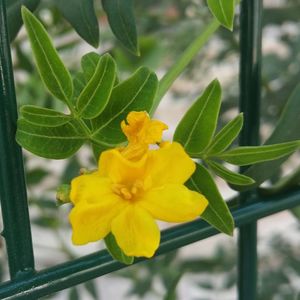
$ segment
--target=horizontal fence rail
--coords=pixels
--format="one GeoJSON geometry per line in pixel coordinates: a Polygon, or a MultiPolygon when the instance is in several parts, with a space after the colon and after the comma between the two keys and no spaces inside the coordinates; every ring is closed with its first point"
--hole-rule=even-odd
{"type": "MultiPolygon", "coordinates": [[[[4,283],[0,285],[0,299],[33,299],[54,293],[59,291],[84,282],[120,269],[128,267],[112,259],[106,250],[103,250],[56,266],[36,273],[36,274],[4,283]]],[[[260,198],[256,195],[255,203],[245,205],[232,210],[236,227],[242,226],[265,217],[300,205],[300,190],[296,190],[283,195],[279,195],[267,198],[260,198]]],[[[166,253],[179,248],[215,235],[219,233],[218,231],[202,220],[199,220],[185,224],[179,225],[163,231],[161,244],[157,252],[156,256],[166,253]]],[[[135,264],[145,260],[143,259],[136,259],[135,264]]]]}

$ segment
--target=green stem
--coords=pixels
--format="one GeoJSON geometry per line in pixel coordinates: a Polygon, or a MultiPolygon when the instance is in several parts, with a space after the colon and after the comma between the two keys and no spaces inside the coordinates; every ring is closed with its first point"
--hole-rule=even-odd
{"type": "Polygon", "coordinates": [[[151,114],[154,113],[163,97],[173,83],[179,76],[199,51],[207,42],[211,36],[215,33],[215,31],[220,27],[220,23],[215,19],[209,23],[209,24],[201,34],[191,43],[181,56],[176,62],[167,72],[160,81],[158,91],[155,98],[153,106],[151,110],[151,114]]]}
{"type": "Polygon", "coordinates": [[[82,129],[86,134],[89,139],[90,139],[91,135],[91,132],[89,128],[82,119],[78,116],[77,112],[74,107],[70,99],[65,99],[67,105],[70,111],[73,118],[77,120],[82,129]]]}

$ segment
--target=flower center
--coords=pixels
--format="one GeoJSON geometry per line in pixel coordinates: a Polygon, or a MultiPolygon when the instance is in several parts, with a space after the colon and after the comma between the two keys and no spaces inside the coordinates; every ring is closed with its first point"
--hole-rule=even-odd
{"type": "Polygon", "coordinates": [[[118,184],[114,184],[112,188],[114,193],[126,200],[134,201],[135,200],[140,196],[143,191],[144,193],[144,185],[142,181],[140,180],[136,180],[132,185],[118,184]]]}

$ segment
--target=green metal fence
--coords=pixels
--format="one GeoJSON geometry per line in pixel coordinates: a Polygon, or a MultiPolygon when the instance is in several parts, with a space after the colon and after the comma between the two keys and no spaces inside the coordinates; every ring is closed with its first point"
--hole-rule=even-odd
{"type": "MultiPolygon", "coordinates": [[[[35,271],[32,242],[21,148],[16,143],[14,138],[16,130],[17,111],[9,41],[6,22],[5,0],[0,0],[0,192],[4,229],[2,233],[6,243],[11,280],[0,284],[0,299],[35,299],[67,288],[120,269],[127,267],[111,258],[107,251],[101,251],[40,271],[35,271]]],[[[229,202],[236,224],[239,229],[238,284],[239,300],[256,300],[257,261],[256,240],[257,230],[256,223],[259,219],[296,206],[300,204],[300,191],[292,191],[288,193],[267,198],[263,198],[252,191],[240,195],[229,202]]],[[[240,145],[253,145],[258,144],[260,93],[261,55],[261,40],[262,0],[243,0],[241,4],[241,18],[240,51],[241,60],[240,71],[240,110],[244,112],[245,124],[240,141],[240,145]]],[[[156,255],[160,255],[217,234],[216,230],[202,220],[198,220],[187,224],[176,226],[163,232],[160,247],[156,255]]],[[[136,259],[135,264],[144,260],[136,259]]]]}

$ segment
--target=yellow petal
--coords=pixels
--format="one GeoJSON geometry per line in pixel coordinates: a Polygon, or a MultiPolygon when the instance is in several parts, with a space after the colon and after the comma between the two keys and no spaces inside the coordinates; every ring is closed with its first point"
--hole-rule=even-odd
{"type": "Polygon", "coordinates": [[[127,203],[123,201],[114,195],[111,195],[111,197],[106,196],[99,204],[89,204],[85,202],[81,202],[75,205],[75,206],[71,211],[69,215],[69,219],[73,229],[72,240],[73,244],[78,245],[82,245],[90,242],[94,242],[99,240],[103,238],[110,232],[112,219],[117,215],[126,207],[127,203]]]}
{"type": "Polygon", "coordinates": [[[70,197],[71,201],[75,204],[79,202],[84,201],[92,203],[100,201],[108,195],[112,194],[111,183],[110,178],[105,178],[100,176],[98,172],[93,173],[79,176],[73,179],[71,183],[71,188],[70,197]]]}
{"type": "Polygon", "coordinates": [[[141,180],[144,178],[147,155],[144,155],[140,160],[136,161],[132,161],[127,159],[120,153],[118,149],[112,149],[114,150],[109,150],[102,152],[99,161],[99,173],[101,176],[108,177],[115,183],[130,184],[137,180],[141,180]]]}
{"type": "Polygon", "coordinates": [[[154,144],[161,141],[162,137],[162,132],[169,127],[162,122],[157,120],[151,120],[147,112],[142,111],[138,112],[133,111],[129,113],[126,120],[128,122],[122,121],[121,126],[123,132],[126,136],[129,142],[129,143],[140,144],[154,144]]]}
{"type": "Polygon", "coordinates": [[[137,204],[145,209],[156,219],[169,222],[182,222],[191,221],[203,213],[208,204],[207,199],[202,195],[196,192],[190,190],[183,185],[173,184],[167,184],[167,185],[160,187],[152,189],[145,193],[142,199],[137,204]]]}
{"type": "Polygon", "coordinates": [[[112,232],[115,237],[117,242],[119,246],[124,252],[127,256],[146,257],[152,257],[159,245],[160,237],[160,232],[158,227],[154,220],[148,212],[140,208],[135,205],[129,205],[124,211],[113,220],[112,225],[112,232]]]}
{"type": "Polygon", "coordinates": [[[189,179],[195,170],[195,164],[192,159],[188,156],[181,145],[176,142],[172,142],[174,143],[169,143],[157,150],[153,150],[149,151],[148,156],[148,171],[152,179],[153,186],[160,186],[164,184],[171,183],[177,183],[182,184],[189,179]]]}

